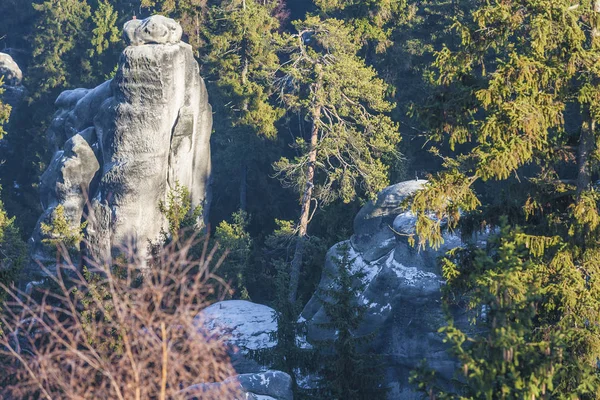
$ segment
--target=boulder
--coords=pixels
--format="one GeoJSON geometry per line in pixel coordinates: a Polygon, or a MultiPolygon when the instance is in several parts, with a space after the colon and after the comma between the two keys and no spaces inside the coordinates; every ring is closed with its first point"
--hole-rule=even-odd
{"type": "Polygon", "coordinates": [[[181,391],[182,395],[191,400],[202,400],[205,393],[218,392],[219,387],[225,386],[229,387],[238,385],[243,397],[235,396],[231,396],[231,398],[224,398],[221,400],[293,400],[292,387],[292,378],[287,374],[280,371],[269,370],[264,372],[257,373],[241,374],[230,378],[222,382],[210,383],[208,384],[204,383],[196,384],[181,391]]]}
{"type": "Polygon", "coordinates": [[[4,84],[11,86],[20,86],[22,82],[23,76],[22,71],[12,57],[8,54],[0,52],[0,76],[4,76],[4,84]]]}
{"type": "Polygon", "coordinates": [[[0,77],[3,77],[3,85],[4,93],[2,96],[2,100],[13,107],[17,107],[26,94],[26,90],[22,84],[23,76],[21,69],[11,56],[8,54],[0,52],[0,77]]]}
{"type": "Polygon", "coordinates": [[[220,336],[225,334],[226,340],[230,347],[230,356],[238,373],[263,371],[265,367],[259,364],[250,357],[248,357],[248,353],[255,350],[268,349],[274,347],[277,343],[275,336],[277,329],[277,323],[275,319],[275,310],[267,306],[241,300],[230,300],[216,303],[208,307],[196,317],[196,323],[209,333],[220,336]]]}
{"type": "Polygon", "coordinates": [[[209,188],[211,169],[209,140],[212,128],[212,112],[206,88],[190,45],[180,41],[180,26],[174,21],[158,15],[144,20],[129,21],[125,26],[125,37],[131,44],[122,53],[115,78],[92,89],[76,89],[63,92],[56,100],[57,111],[47,133],[56,153],[41,182],[42,203],[45,209],[30,240],[31,256],[28,271],[31,279],[43,274],[37,263],[41,262],[52,271],[55,250],[43,244],[44,235],[40,229],[41,223],[53,223],[53,208],[59,205],[65,206],[65,216],[74,229],[86,222],[84,255],[103,263],[121,253],[124,246],[136,250],[143,263],[147,257],[149,243],[158,241],[162,231],[168,227],[165,217],[160,213],[158,205],[177,184],[190,188],[192,207],[203,207],[204,213],[197,222],[201,227],[208,212],[210,193],[209,188]],[[133,44],[130,38],[132,25],[138,26],[134,31],[140,39],[133,44]]]}
{"type": "Polygon", "coordinates": [[[215,303],[204,310],[196,317],[196,321],[210,332],[227,335],[228,341],[245,353],[249,351],[274,347],[278,343],[272,336],[277,330],[277,324],[275,318],[275,312],[271,307],[242,300],[229,300],[215,303]]]}
{"type": "MultiPolygon", "coordinates": [[[[354,235],[348,240],[333,246],[327,254],[324,269],[319,286],[322,290],[330,287],[336,268],[334,260],[340,256],[340,247],[344,244],[349,250],[354,269],[362,269],[366,274],[364,278],[365,290],[355,299],[369,307],[362,325],[354,332],[358,336],[373,334],[372,350],[384,356],[389,366],[386,376],[387,382],[391,389],[389,398],[407,400],[420,398],[410,387],[408,380],[411,371],[425,358],[444,377],[451,379],[456,362],[446,353],[442,335],[437,330],[445,324],[445,315],[441,305],[441,288],[444,283],[437,258],[449,249],[462,243],[460,237],[454,234],[445,234],[445,244],[437,251],[431,249],[419,250],[409,245],[407,235],[414,233],[416,217],[402,206],[407,198],[425,185],[427,181],[419,180],[399,183],[383,190],[374,201],[364,206],[357,215],[354,222],[354,235]]],[[[324,329],[320,325],[328,320],[316,294],[308,302],[300,316],[307,321],[307,338],[309,342],[333,338],[335,333],[324,329]]]]}

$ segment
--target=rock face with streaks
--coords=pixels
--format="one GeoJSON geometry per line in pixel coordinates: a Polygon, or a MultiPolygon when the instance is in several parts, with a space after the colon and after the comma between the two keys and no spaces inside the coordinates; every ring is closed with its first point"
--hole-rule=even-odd
{"type": "MultiPolygon", "coordinates": [[[[446,234],[444,247],[437,251],[428,249],[419,251],[408,244],[408,235],[414,233],[416,219],[414,215],[402,209],[402,202],[425,184],[425,180],[401,182],[383,190],[374,201],[364,206],[354,220],[354,235],[348,240],[332,247],[328,253],[319,287],[326,288],[331,285],[331,277],[337,268],[333,260],[340,255],[340,246],[348,245],[350,253],[350,259],[354,259],[353,269],[363,269],[366,274],[364,281],[366,290],[355,300],[369,305],[364,322],[355,333],[360,336],[371,333],[376,334],[372,346],[374,351],[384,356],[388,365],[387,382],[391,389],[389,398],[407,400],[421,398],[411,390],[408,381],[409,374],[424,358],[445,377],[451,378],[456,362],[446,354],[442,336],[437,331],[446,321],[441,305],[441,287],[443,283],[437,257],[450,248],[461,244],[460,237],[446,234]]],[[[333,333],[318,326],[328,320],[316,294],[306,305],[301,315],[307,322],[307,338],[309,342],[333,337],[333,333]]]]}
{"type": "Polygon", "coordinates": [[[199,74],[199,67],[188,44],[181,42],[181,27],[173,20],[158,15],[144,20],[129,21],[125,26],[125,39],[130,45],[123,51],[115,78],[92,89],[76,89],[63,92],[56,101],[57,110],[47,134],[56,153],[41,181],[40,190],[44,211],[30,240],[31,260],[28,273],[40,275],[39,263],[46,265],[52,274],[56,251],[44,243],[46,236],[39,227],[43,223],[51,224],[56,216],[56,207],[63,206],[68,224],[75,230],[83,221],[87,224],[84,234],[87,255],[101,261],[107,260],[119,253],[124,245],[133,248],[144,261],[149,242],[158,240],[162,228],[167,229],[167,222],[157,206],[178,183],[190,189],[192,207],[203,206],[205,216],[208,209],[210,174],[211,170],[209,141],[212,127],[212,112],[205,85],[199,74]]]}

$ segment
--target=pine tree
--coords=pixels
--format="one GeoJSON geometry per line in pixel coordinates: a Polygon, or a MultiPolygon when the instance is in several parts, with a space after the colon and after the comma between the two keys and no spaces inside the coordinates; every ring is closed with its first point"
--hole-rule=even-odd
{"type": "Polygon", "coordinates": [[[234,293],[234,298],[248,299],[247,278],[249,274],[247,268],[250,261],[250,256],[252,248],[252,239],[247,231],[249,220],[248,214],[242,211],[238,211],[232,215],[231,222],[223,221],[217,226],[215,233],[215,239],[219,244],[219,248],[228,252],[228,256],[219,269],[218,275],[227,281],[234,293]]]}
{"type": "Polygon", "coordinates": [[[349,399],[363,400],[385,399],[387,390],[383,385],[383,364],[379,357],[364,351],[374,335],[357,336],[357,332],[364,319],[370,304],[361,297],[366,286],[364,279],[367,273],[363,270],[355,268],[353,259],[351,259],[348,244],[338,247],[338,255],[333,257],[336,268],[329,287],[320,291],[319,298],[328,319],[327,323],[320,324],[321,328],[334,332],[334,338],[317,343],[316,349],[322,359],[322,367],[317,371],[320,378],[318,393],[320,398],[325,398],[334,400],[349,399]]]}
{"type": "Polygon", "coordinates": [[[295,303],[303,254],[303,248],[313,203],[326,204],[337,199],[348,202],[356,198],[360,191],[372,196],[387,185],[387,166],[380,160],[383,154],[393,154],[400,139],[397,126],[385,113],[392,110],[393,105],[385,100],[386,86],[373,69],[366,66],[363,59],[356,56],[361,46],[354,39],[348,26],[341,20],[310,17],[303,21],[294,22],[297,33],[291,36],[287,49],[289,59],[282,67],[284,74],[278,81],[281,93],[281,99],[288,107],[311,125],[309,136],[296,138],[296,147],[299,155],[293,160],[283,158],[275,164],[276,171],[284,185],[295,188],[300,194],[301,211],[298,226],[296,249],[291,269],[290,290],[290,301],[295,303]]]}
{"type": "Polygon", "coordinates": [[[465,295],[473,313],[483,310],[494,317],[487,326],[492,331],[474,338],[450,324],[449,339],[463,362],[470,398],[564,398],[573,396],[596,398],[599,392],[597,361],[600,357],[599,323],[600,295],[598,288],[598,191],[591,183],[598,172],[596,121],[599,117],[600,91],[598,27],[600,2],[573,4],[569,0],[477,2],[471,12],[455,21],[454,28],[458,34],[456,50],[446,47],[437,53],[433,83],[437,88],[421,112],[432,133],[429,139],[441,146],[432,150],[444,160],[444,167],[412,201],[412,209],[417,215],[418,244],[438,246],[443,242],[442,229],[461,227],[466,232],[473,227],[488,229],[499,225],[502,216],[510,228],[500,234],[501,247],[490,248],[487,261],[466,262],[473,257],[461,257],[457,263],[446,264],[445,275],[453,292],[445,301],[465,295]],[[484,352],[485,342],[486,364],[476,361],[484,352]]]}

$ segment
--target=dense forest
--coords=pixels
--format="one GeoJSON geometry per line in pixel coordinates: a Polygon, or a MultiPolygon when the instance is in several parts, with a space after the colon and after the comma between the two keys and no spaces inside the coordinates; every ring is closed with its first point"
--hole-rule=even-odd
{"type": "MultiPolygon", "coordinates": [[[[388,360],[369,347],[374,335],[355,335],[370,305],[353,300],[362,293],[365,271],[353,270],[353,253],[343,246],[328,290],[319,287],[328,249],[354,234],[353,218],[386,187],[404,181],[428,181],[402,204],[415,218],[415,230],[403,235],[415,252],[445,249],[437,259],[443,279],[441,301],[446,317],[439,331],[454,362],[452,379],[446,379],[424,358],[410,376],[411,389],[426,399],[600,399],[600,127],[600,0],[33,0],[0,0],[0,52],[11,55],[23,72],[24,97],[16,105],[0,99],[0,301],[8,304],[0,328],[15,324],[15,290],[34,279],[27,276],[27,243],[42,212],[39,182],[57,149],[45,134],[52,123],[61,91],[77,88],[93,88],[114,77],[125,45],[121,33],[126,22],[159,14],[178,21],[200,67],[212,108],[212,166],[210,211],[202,228],[196,223],[201,210],[190,205],[190,188],[178,185],[157,207],[169,222],[161,243],[153,244],[153,269],[167,266],[160,249],[182,251],[204,269],[220,260],[212,278],[193,281],[189,287],[202,293],[191,309],[197,311],[220,299],[247,300],[275,309],[277,347],[251,356],[292,376],[294,399],[383,399],[390,395],[384,377],[388,360]],[[329,322],[321,327],[337,332],[334,338],[300,346],[296,339],[303,328],[299,314],[316,291],[329,322]],[[444,248],[450,234],[462,237],[459,247],[444,248]],[[203,286],[215,284],[228,287],[219,295],[203,286]],[[309,386],[300,382],[308,375],[316,377],[309,386]]],[[[54,302],[66,301],[63,309],[84,315],[86,332],[118,305],[96,308],[115,299],[150,298],[155,286],[130,281],[129,264],[109,274],[110,290],[101,285],[102,277],[84,269],[83,279],[44,283],[39,290],[59,292],[54,302]],[[78,305],[67,302],[76,287],[83,297],[78,305]]],[[[47,393],[19,366],[28,364],[9,350],[0,350],[0,362],[17,366],[0,373],[0,387],[27,386],[6,398],[82,398],[57,383],[57,397],[47,393]]],[[[53,226],[41,225],[56,238],[46,244],[63,250],[65,261],[78,250],[86,223],[75,233],[58,218],[53,226]]],[[[128,341],[119,324],[111,320],[108,335],[88,340],[102,350],[128,355],[128,341]]],[[[215,372],[196,372],[201,382],[213,382],[229,375],[225,367],[215,372]]],[[[163,313],[173,326],[185,322],[177,311],[163,313]]],[[[153,307],[175,309],[182,304],[156,302],[153,307]]],[[[219,350],[188,347],[179,354],[219,350]]],[[[83,368],[68,379],[84,379],[89,372],[83,368]]],[[[109,386],[95,393],[112,398],[109,386]]],[[[0,345],[12,349],[8,334],[0,345]]],[[[207,362],[201,357],[191,358],[186,363],[207,362]]],[[[181,292],[166,284],[160,288],[181,292]]]]}

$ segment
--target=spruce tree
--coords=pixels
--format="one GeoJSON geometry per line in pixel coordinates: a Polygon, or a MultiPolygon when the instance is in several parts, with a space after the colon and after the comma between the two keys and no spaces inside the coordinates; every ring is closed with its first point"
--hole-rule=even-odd
{"type": "Polygon", "coordinates": [[[358,336],[357,332],[364,321],[365,315],[370,305],[362,296],[366,286],[365,280],[366,272],[355,267],[354,260],[350,258],[349,245],[343,245],[338,248],[338,254],[332,258],[336,268],[330,285],[325,289],[320,289],[319,298],[328,319],[327,323],[320,324],[320,328],[326,329],[334,334],[334,338],[317,343],[316,349],[322,362],[321,367],[318,371],[319,379],[318,398],[337,400],[366,400],[385,399],[387,390],[383,385],[384,372],[381,358],[366,351],[373,335],[358,336]]]}
{"type": "Polygon", "coordinates": [[[291,36],[286,49],[288,60],[282,67],[283,74],[278,81],[281,99],[288,108],[310,124],[309,134],[298,137],[295,144],[298,156],[293,159],[281,158],[274,166],[284,185],[296,189],[300,194],[301,211],[297,229],[295,256],[291,264],[290,293],[289,300],[295,303],[308,225],[312,214],[317,207],[337,199],[349,202],[362,193],[372,196],[388,184],[387,167],[380,159],[384,154],[393,154],[400,139],[397,125],[385,114],[393,109],[393,105],[385,100],[387,86],[377,75],[357,54],[361,46],[351,34],[351,29],[343,21],[312,16],[294,23],[297,33],[291,36]]]}
{"type": "Polygon", "coordinates": [[[475,337],[451,324],[448,338],[460,356],[467,379],[466,398],[597,398],[599,391],[597,361],[600,357],[600,306],[598,248],[598,189],[592,182],[598,173],[597,141],[600,97],[598,28],[600,1],[574,4],[567,0],[476,2],[469,13],[456,19],[454,27],[458,35],[456,48],[445,47],[437,53],[432,83],[437,87],[421,114],[431,133],[429,139],[438,145],[431,150],[443,159],[444,167],[412,201],[412,209],[417,215],[418,246],[438,246],[443,242],[442,229],[461,227],[465,233],[474,228],[488,230],[501,224],[500,217],[505,217],[508,228],[500,232],[500,247],[491,246],[486,259],[463,256],[444,265],[444,276],[449,280],[447,302],[465,296],[474,321],[487,329],[475,337]]]}

